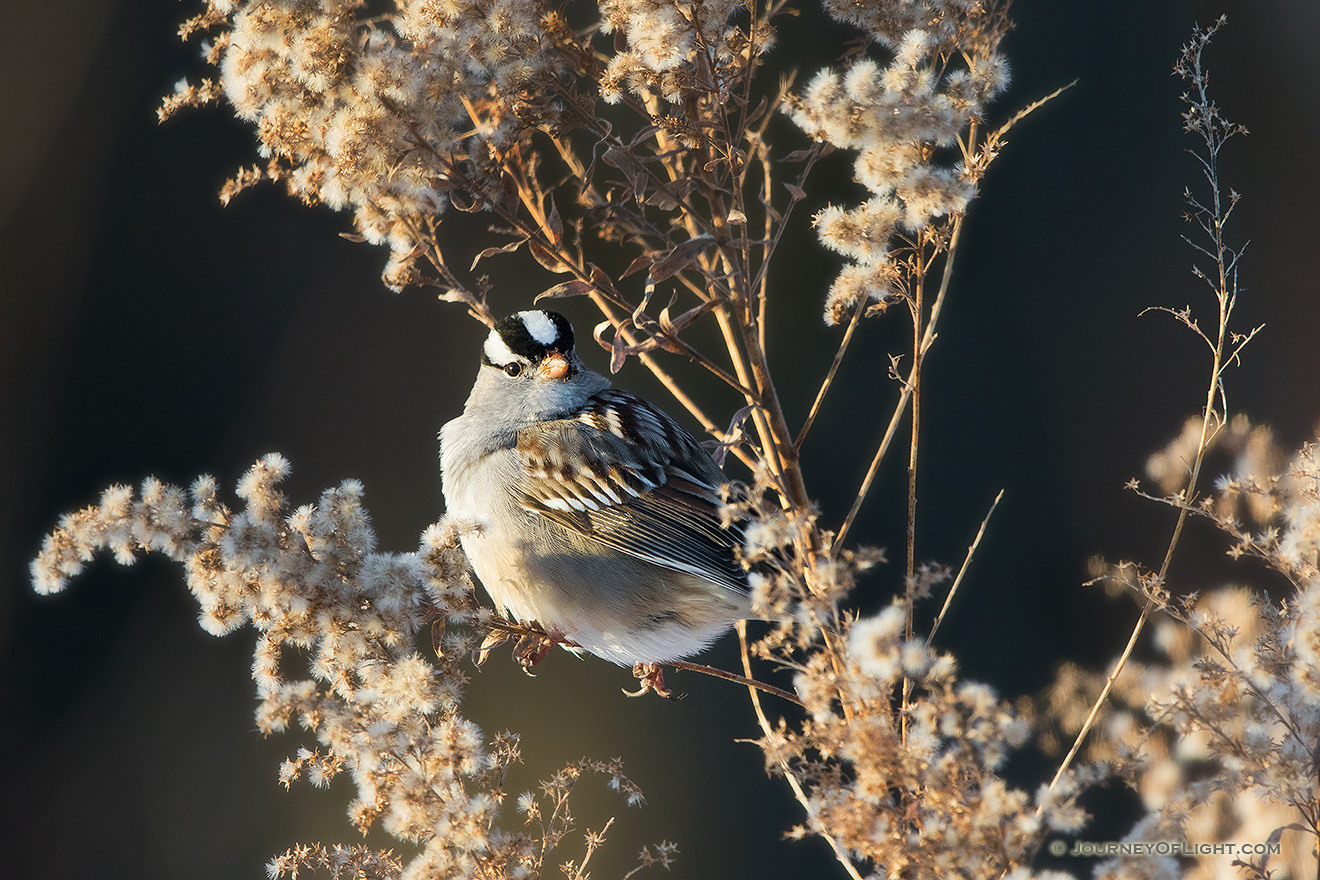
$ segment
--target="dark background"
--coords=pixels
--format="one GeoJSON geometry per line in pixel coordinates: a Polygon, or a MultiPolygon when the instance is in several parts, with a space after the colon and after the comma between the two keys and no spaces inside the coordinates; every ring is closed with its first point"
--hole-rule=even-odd
{"type": "MultiPolygon", "coordinates": [[[[425,292],[387,293],[377,279],[385,253],[338,238],[349,218],[299,206],[272,188],[250,192],[222,211],[215,195],[223,179],[254,156],[253,137],[223,111],[189,112],[158,128],[158,97],[201,65],[174,32],[193,7],[157,0],[54,0],[9,8],[0,38],[0,739],[0,862],[11,877],[263,877],[266,860],[298,841],[353,842],[343,811],[352,794],[346,778],[326,792],[278,787],[277,764],[307,738],[262,739],[254,730],[249,630],[218,641],[201,632],[177,567],[151,558],[126,571],[103,559],[59,597],[35,596],[26,566],[60,513],[91,503],[105,484],[153,475],[185,484],[204,471],[228,488],[259,455],[278,449],[294,463],[289,495],[300,504],[348,476],[363,479],[382,549],[405,551],[442,512],[435,432],[462,407],[483,331],[425,292]]],[[[1202,345],[1165,315],[1136,317],[1144,305],[1194,305],[1211,321],[1213,302],[1189,273],[1191,250],[1179,241],[1182,188],[1196,180],[1171,67],[1194,22],[1231,15],[1209,56],[1217,101],[1252,133],[1227,149],[1223,177],[1244,195],[1235,230],[1250,240],[1238,329],[1268,325],[1227,380],[1230,406],[1268,423],[1292,446],[1314,436],[1320,371],[1316,143],[1320,141],[1320,9],[1313,2],[1059,3],[1020,0],[1006,48],[1015,79],[997,108],[1002,115],[1076,78],[1079,85],[1016,128],[974,206],[926,385],[918,556],[957,565],[996,491],[1007,493],[940,638],[968,674],[1013,697],[1041,689],[1061,658],[1098,667],[1118,652],[1136,609],[1079,586],[1092,553],[1157,563],[1171,526],[1170,513],[1121,490],[1202,401],[1209,361],[1202,345]]],[[[643,842],[674,839],[684,852],[673,876],[837,876],[824,845],[779,840],[800,815],[785,786],[765,777],[753,718],[742,692],[716,681],[674,676],[685,702],[622,699],[629,675],[602,662],[555,655],[529,680],[500,654],[476,675],[464,710],[488,732],[507,727],[523,733],[527,767],[513,794],[577,756],[623,757],[650,802],[633,811],[589,780],[578,803],[588,826],[620,815],[595,876],[619,876],[643,842]]],[[[806,472],[828,523],[845,513],[891,404],[885,346],[903,344],[898,316],[865,328],[807,448],[806,472]]],[[[770,351],[791,416],[803,417],[839,333],[818,322],[822,294],[839,263],[817,244],[801,213],[798,243],[774,284],[770,351]]],[[[903,479],[895,453],[853,536],[902,556],[903,479]]],[[[1220,539],[1197,526],[1173,566],[1174,589],[1195,589],[1260,572],[1222,568],[1220,539]]],[[[810,16],[785,24],[780,38],[815,59],[843,31],[810,16]]],[[[845,157],[835,156],[810,207],[855,197],[845,157]]],[[[873,609],[900,583],[898,566],[886,566],[866,582],[858,604],[873,609]]],[[[530,288],[506,281],[495,300],[500,311],[516,308],[554,280],[537,277],[530,288]]],[[[618,380],[677,411],[635,363],[618,380]]],[[[732,667],[736,652],[727,638],[708,659],[732,667]]],[[[737,405],[711,397],[710,407],[727,415],[737,405]]],[[[514,263],[508,279],[533,277],[514,263]]]]}

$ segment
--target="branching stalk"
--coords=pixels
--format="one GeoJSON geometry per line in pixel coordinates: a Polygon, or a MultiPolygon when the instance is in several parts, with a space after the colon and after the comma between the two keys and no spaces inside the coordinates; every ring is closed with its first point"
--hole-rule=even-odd
{"type": "MultiPolygon", "coordinates": [[[[901,384],[897,401],[893,413],[861,484],[852,506],[832,543],[832,552],[836,553],[841,548],[868,493],[905,411],[912,391],[916,365],[901,384]]],[[[964,218],[960,216],[954,220],[946,254],[941,284],[917,349],[924,355],[936,339],[936,328],[951,278],[964,218]]]]}
{"type": "MultiPolygon", "coordinates": [[[[1187,130],[1200,134],[1206,143],[1205,156],[1194,153],[1202,165],[1211,195],[1211,206],[1204,206],[1187,194],[1196,218],[1213,243],[1213,249],[1197,248],[1214,260],[1217,277],[1211,282],[1218,305],[1216,337],[1212,345],[1212,361],[1197,445],[1187,482],[1177,497],[1179,512],[1155,581],[1156,585],[1164,585],[1189,512],[1195,500],[1200,473],[1208,445],[1214,433],[1226,420],[1228,414],[1217,406],[1222,394],[1222,375],[1226,365],[1226,346],[1229,322],[1236,299],[1236,281],[1233,275],[1238,253],[1226,245],[1223,236],[1225,222],[1237,198],[1232,194],[1226,206],[1222,200],[1217,164],[1218,154],[1226,139],[1243,130],[1224,121],[1207,94],[1207,81],[1201,66],[1201,52],[1219,25],[1199,33],[1186,51],[1178,72],[1191,81],[1196,93],[1194,98],[1185,97],[1190,107],[1185,116],[1187,130]]],[[[1059,783],[1081,747],[1131,655],[1148,619],[1157,604],[1152,596],[1146,601],[1123,650],[1108,676],[1073,743],[1051,782],[1051,791],[1059,783]]],[[[1185,312],[1175,314],[1195,332],[1201,333],[1185,312]]],[[[1194,267],[1194,274],[1206,278],[1199,268],[1194,267]]]]}

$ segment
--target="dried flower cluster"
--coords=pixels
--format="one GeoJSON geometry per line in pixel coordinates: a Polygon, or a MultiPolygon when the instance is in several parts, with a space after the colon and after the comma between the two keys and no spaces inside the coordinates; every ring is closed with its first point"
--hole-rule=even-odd
{"type": "Polygon", "coordinates": [[[184,105],[225,98],[240,118],[255,125],[266,165],[239,174],[221,193],[224,200],[263,178],[285,181],[290,193],[311,204],[324,203],[336,210],[352,210],[358,232],[372,243],[388,245],[392,254],[384,277],[399,288],[414,278],[411,267],[433,223],[446,206],[454,168],[467,165],[475,175],[492,154],[510,146],[530,124],[548,123],[555,116],[554,101],[531,87],[534,80],[553,82],[564,59],[553,51],[558,18],[541,3],[512,0],[481,2],[462,0],[400,2],[389,16],[369,16],[362,0],[326,0],[322,2],[266,2],[262,0],[208,0],[205,10],[183,26],[185,36],[201,30],[217,32],[202,48],[219,75],[194,86],[183,80],[162,110],[163,117],[184,105]]]}
{"type": "Polygon", "coordinates": [[[903,637],[911,609],[897,601],[875,616],[850,622],[843,629],[844,644],[808,652],[799,663],[795,684],[809,715],[799,728],[784,724],[766,734],[763,745],[771,772],[794,772],[806,788],[808,823],[796,833],[827,834],[878,876],[1026,876],[1047,831],[1075,832],[1088,818],[1074,803],[1079,781],[1071,777],[1052,791],[1043,786],[1034,794],[1014,788],[1000,774],[1007,756],[1026,742],[1032,726],[985,685],[961,679],[953,657],[930,648],[922,638],[903,637]]]}
{"type": "MultiPolygon", "coordinates": [[[[771,154],[762,136],[769,113],[750,105],[757,60],[775,44],[772,19],[786,4],[748,5],[742,0],[608,0],[599,5],[599,25],[575,31],[553,4],[507,0],[417,0],[392,4],[384,14],[371,14],[361,0],[274,3],[263,0],[207,0],[206,9],[183,26],[182,34],[210,33],[202,48],[216,75],[194,83],[182,80],[160,114],[222,98],[256,128],[265,165],[240,172],[221,194],[225,200],[261,179],[281,180],[302,200],[352,212],[359,235],[391,249],[384,280],[396,290],[413,283],[434,283],[485,319],[483,289],[460,279],[445,261],[437,224],[448,206],[499,214],[546,269],[569,272],[621,306],[611,282],[592,273],[576,242],[565,243],[558,209],[574,202],[604,219],[601,234],[642,243],[653,264],[677,244],[654,216],[678,212],[676,228],[722,248],[730,229],[750,219],[749,194],[765,208],[763,241],[741,244],[743,263],[774,241],[787,212],[772,205],[771,154]],[[538,131],[549,135],[571,173],[568,181],[546,179],[531,140],[538,131]],[[596,101],[627,105],[644,125],[631,134],[601,117],[596,101]],[[591,177],[598,157],[621,172],[623,186],[591,177]],[[615,37],[608,49],[592,36],[595,31],[615,37]],[[748,193],[753,168],[761,172],[761,185],[748,193]],[[545,199],[555,188],[566,190],[556,206],[545,199]]],[[[869,3],[827,3],[828,11],[889,52],[884,62],[855,53],[844,71],[824,70],[791,103],[792,118],[813,137],[858,152],[855,172],[872,197],[856,209],[830,208],[817,217],[823,242],[854,260],[837,279],[828,301],[826,319],[835,323],[858,300],[880,301],[912,270],[889,252],[896,233],[918,252],[948,243],[914,239],[938,219],[961,216],[998,142],[977,136],[985,104],[1007,84],[1007,64],[997,47],[1008,25],[1003,3],[974,0],[869,3]]]]}
{"type": "Polygon", "coordinates": [[[440,523],[426,530],[417,553],[378,554],[358,483],[351,481],[323,493],[318,503],[291,510],[278,488],[290,467],[279,454],[258,461],[237,485],[245,509],[234,512],[219,499],[214,479],[201,476],[188,491],[147,478],[137,499],[129,486],[114,486],[104,491],[99,504],[65,516],[32,565],[33,582],[40,592],[59,592],[100,549],[109,549],[120,563],[131,564],[140,551],[158,551],[185,566],[189,587],[201,605],[201,626],[218,636],[250,623],[259,633],[252,670],[258,693],[257,726],[266,735],[298,726],[315,735],[318,745],[283,763],[279,778],[287,786],[301,777],[322,788],[343,770],[351,775],[358,793],[349,810],[353,823],[363,832],[378,822],[394,837],[418,848],[408,861],[365,847],[296,847],[270,864],[270,876],[296,876],[299,868],[321,868],[368,878],[418,878],[468,876],[538,877],[550,853],[574,825],[566,798],[584,769],[601,772],[634,804],[642,797],[615,762],[582,762],[564,770],[542,786],[555,809],[535,836],[496,827],[506,771],[519,760],[518,737],[505,733],[489,739],[458,711],[466,685],[465,660],[478,644],[473,629],[490,615],[476,603],[454,529],[440,523]],[[415,638],[429,620],[440,636],[433,661],[415,650],[415,638]],[[286,651],[305,655],[308,678],[289,678],[286,651]]]}
{"type": "Polygon", "coordinates": [[[855,177],[871,194],[866,203],[850,208],[830,206],[814,218],[823,243],[852,260],[833,283],[826,306],[826,322],[838,323],[862,302],[883,302],[903,274],[902,261],[891,258],[890,245],[897,231],[911,244],[938,218],[952,218],[965,212],[988,158],[977,153],[973,126],[982,122],[985,104],[1008,85],[1008,63],[997,47],[1008,25],[1000,5],[969,0],[877,5],[826,3],[833,15],[862,29],[870,39],[891,49],[893,58],[885,65],[863,55],[841,71],[825,70],[817,74],[794,103],[792,118],[804,131],[839,148],[856,151],[855,177]],[[962,160],[950,164],[950,155],[962,160]]]}
{"type": "MultiPolygon", "coordinates": [[[[1289,459],[1264,430],[1240,417],[1216,437],[1213,450],[1231,455],[1231,473],[1192,512],[1213,522],[1235,539],[1229,555],[1259,558],[1284,577],[1292,588],[1280,598],[1234,586],[1173,598],[1160,582],[1131,565],[1111,569],[1105,576],[1153,603],[1161,613],[1153,630],[1154,659],[1129,662],[1116,683],[1100,737],[1091,742],[1090,759],[1112,764],[1140,795],[1146,814],[1127,836],[1130,841],[1185,840],[1196,843],[1243,841],[1280,843],[1281,853],[1251,859],[1251,876],[1301,877],[1313,875],[1320,841],[1320,771],[1315,752],[1320,735],[1320,449],[1309,443],[1289,459]],[[1244,510],[1250,526],[1237,519],[1244,510]]],[[[1047,714],[1070,736],[1080,728],[1083,715],[1101,686],[1100,677],[1070,665],[1064,669],[1048,696],[1047,714]]],[[[1226,877],[1223,856],[1197,855],[1192,871],[1186,871],[1170,856],[1105,864],[1102,877],[1226,877]]],[[[1157,480],[1186,443],[1185,434],[1152,459],[1149,471],[1157,480]]],[[[1172,492],[1165,501],[1182,504],[1172,492]]]]}
{"type": "Polygon", "coordinates": [[[914,605],[950,583],[951,573],[942,567],[918,568],[905,595],[874,616],[856,619],[841,610],[859,575],[884,558],[873,548],[809,553],[806,566],[797,562],[815,530],[814,518],[780,510],[763,479],[748,492],[734,494],[726,516],[749,521],[743,553],[752,570],[757,614],[779,624],[750,646],[750,654],[795,672],[794,685],[806,717],[771,722],[757,702],[768,773],[786,778],[805,809],[807,822],[790,832],[795,838],[809,834],[825,837],[854,877],[862,864],[875,876],[1051,877],[1053,873],[1032,874],[1032,863],[1047,833],[1077,831],[1088,817],[1075,803],[1080,790],[1100,777],[1093,768],[1066,776],[1061,784],[1026,793],[1001,776],[1007,756],[1025,745],[1033,731],[1030,719],[1000,699],[989,686],[961,678],[955,659],[912,633],[914,605]]]}
{"type": "MultiPolygon", "coordinates": [[[[600,86],[601,95],[608,103],[619,103],[626,92],[642,97],[656,95],[671,103],[680,101],[694,79],[701,78],[718,87],[735,74],[740,57],[754,46],[743,29],[729,25],[730,15],[746,6],[743,0],[604,0],[600,3],[601,31],[607,34],[617,34],[628,47],[613,54],[603,74],[600,86]]],[[[753,49],[759,53],[769,48],[768,35],[762,34],[753,49]]]]}

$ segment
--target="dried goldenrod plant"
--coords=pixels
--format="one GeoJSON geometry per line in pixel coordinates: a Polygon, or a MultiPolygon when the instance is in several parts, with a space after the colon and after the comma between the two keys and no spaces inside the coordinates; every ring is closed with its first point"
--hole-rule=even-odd
{"type": "MultiPolygon", "coordinates": [[[[725,515],[744,524],[756,613],[773,623],[758,639],[741,632],[746,678],[756,657],[792,672],[797,704],[766,705],[751,687],[768,772],[784,778],[804,813],[792,836],[820,836],[848,876],[1030,877],[1048,835],[1077,832],[1087,820],[1076,795],[1109,771],[1099,760],[1074,770],[1070,753],[1051,784],[1024,791],[1002,775],[1007,757],[1032,739],[1032,722],[917,632],[916,603],[959,584],[964,573],[917,561],[916,515],[923,362],[936,338],[967,208],[1010,127],[1040,101],[992,128],[985,108],[1009,81],[1000,43],[1010,25],[1004,0],[825,0],[826,11],[854,31],[834,67],[768,84],[765,66],[788,0],[604,0],[595,6],[526,0],[208,0],[181,34],[200,39],[212,76],[180,83],[160,112],[220,101],[255,128],[262,160],[228,182],[222,200],[265,180],[283,185],[293,197],[352,215],[353,236],[389,249],[382,279],[390,288],[427,287],[492,326],[481,262],[526,252],[546,273],[527,299],[587,297],[601,313],[593,334],[615,370],[636,357],[704,429],[720,453],[746,468],[728,494],[725,515]],[[825,208],[811,220],[823,244],[846,259],[822,295],[824,322],[840,327],[837,353],[802,424],[791,426],[771,372],[765,337],[776,251],[787,231],[806,225],[799,209],[821,157],[847,150],[863,201],[825,208]],[[800,453],[861,321],[883,315],[907,320],[911,345],[891,358],[899,394],[850,511],[831,523],[816,509],[800,453]],[[908,424],[904,588],[881,613],[859,619],[846,609],[858,576],[885,555],[849,541],[852,526],[903,422],[908,424]],[[675,360],[689,361],[726,393],[720,410],[707,410],[672,375],[675,360]],[[454,263],[454,236],[480,233],[500,238],[467,266],[454,263]],[[783,144],[769,136],[773,120],[787,117],[799,130],[783,144]]],[[[97,505],[65,517],[32,566],[38,590],[57,592],[103,547],[127,564],[141,551],[158,551],[183,564],[206,630],[220,635],[247,624],[260,633],[253,665],[263,733],[300,726],[318,739],[283,765],[281,779],[322,785],[346,771],[358,788],[349,816],[359,830],[379,826],[409,849],[401,855],[362,846],[297,846],[270,863],[272,877],[313,869],[365,877],[543,877],[575,823],[568,798],[582,774],[600,774],[632,804],[642,799],[617,762],[575,762],[515,800],[522,827],[500,825],[507,770],[520,759],[517,735],[486,735],[461,714],[467,661],[513,628],[478,603],[451,525],[431,526],[414,553],[377,553],[358,484],[349,482],[294,510],[278,490],[289,464],[273,455],[257,463],[237,488],[244,507],[233,511],[205,476],[186,491],[148,479],[139,492],[112,486],[97,505]],[[417,647],[429,627],[434,651],[417,647]]],[[[1163,567],[1136,580],[1148,601],[1132,643],[1151,614],[1172,609],[1163,585],[1185,519],[1202,508],[1195,490],[1204,453],[1225,425],[1221,375],[1247,341],[1230,332],[1235,256],[1220,235],[1233,201],[1221,205],[1215,157],[1231,130],[1206,99],[1199,56],[1212,31],[1198,32],[1184,64],[1197,90],[1186,124],[1206,137],[1213,204],[1192,206],[1211,238],[1209,280],[1220,301],[1218,333],[1203,333],[1190,313],[1175,313],[1209,342],[1215,361],[1189,477],[1171,497],[1179,518],[1163,567]]],[[[1079,742],[1119,694],[1129,648],[1082,720],[1067,725],[1079,742]]],[[[560,867],[582,879],[608,827],[586,832],[581,855],[560,867]]],[[[1179,620],[1223,654],[1232,640],[1188,611],[1179,620]]],[[[665,842],[643,851],[638,867],[669,866],[677,848],[665,842]]],[[[1171,691],[1158,715],[1188,727],[1193,716],[1171,691]]],[[[1307,724],[1261,710],[1268,736],[1307,724]]],[[[1277,546],[1243,539],[1244,553],[1277,546]]],[[[1274,622],[1304,619],[1285,609],[1274,622]]],[[[1260,683],[1262,708],[1274,693],[1260,683]]]]}
{"type": "Polygon", "coordinates": [[[1076,736],[1060,770],[1074,758],[1098,719],[1104,722],[1091,736],[1089,759],[1113,767],[1139,794],[1146,812],[1125,838],[1126,842],[1182,841],[1205,846],[1180,862],[1174,853],[1110,860],[1097,867],[1097,877],[1118,878],[1239,876],[1251,878],[1320,877],[1320,619],[1316,616],[1320,595],[1320,466],[1312,443],[1289,455],[1265,428],[1229,411],[1222,377],[1261,327],[1242,334],[1229,327],[1239,291],[1237,268],[1244,248],[1232,245],[1225,229],[1240,197],[1220,184],[1219,155],[1226,143],[1246,130],[1225,118],[1209,96],[1204,53],[1223,20],[1195,31],[1174,71],[1186,81],[1184,128],[1198,140],[1195,155],[1204,179],[1185,195],[1193,232],[1185,238],[1197,253],[1192,272],[1211,290],[1218,311],[1211,331],[1202,326],[1194,309],[1164,309],[1204,342],[1211,356],[1211,378],[1201,416],[1188,420],[1179,436],[1149,459],[1146,470],[1161,494],[1149,494],[1132,480],[1130,488],[1177,511],[1175,525],[1164,559],[1157,569],[1130,562],[1097,566],[1097,580],[1124,589],[1142,600],[1142,612],[1126,647],[1107,677],[1066,666],[1043,702],[1057,733],[1076,736]],[[1261,559],[1289,585],[1278,597],[1232,585],[1210,591],[1174,591],[1168,574],[1184,525],[1194,516],[1209,520],[1234,540],[1228,555],[1261,559]],[[1230,470],[1205,494],[1198,483],[1209,455],[1222,456],[1230,470]],[[1154,619],[1154,658],[1142,663],[1131,658],[1140,633],[1154,619]],[[1255,843],[1257,850],[1226,858],[1223,843],[1255,843]]]}
{"type": "MultiPolygon", "coordinates": [[[[127,565],[142,551],[157,551],[185,566],[188,586],[201,605],[200,624],[219,636],[249,624],[259,633],[252,668],[258,691],[257,726],[265,735],[300,727],[317,737],[317,750],[302,749],[279,770],[285,787],[301,778],[320,788],[345,771],[358,790],[348,812],[355,827],[364,832],[377,823],[398,840],[418,845],[409,860],[362,846],[294,848],[269,863],[270,876],[295,876],[300,868],[320,868],[361,877],[538,876],[574,822],[565,802],[579,776],[588,770],[602,774],[633,804],[642,796],[617,762],[578,762],[547,779],[540,793],[520,797],[519,806],[529,816],[528,831],[504,832],[495,825],[508,768],[519,760],[518,736],[505,733],[489,739],[459,711],[467,680],[465,663],[478,642],[473,632],[490,613],[476,604],[455,531],[439,524],[427,530],[416,553],[378,553],[358,482],[350,481],[323,493],[318,502],[292,509],[278,487],[289,471],[288,461],[273,453],[255,464],[236,487],[245,507],[236,511],[222,501],[213,478],[201,477],[186,491],[148,478],[137,493],[125,485],[107,488],[98,504],[66,516],[32,565],[38,591],[57,592],[102,548],[127,565]],[[421,657],[414,644],[426,624],[448,624],[432,657],[421,657]],[[305,677],[290,676],[283,654],[292,650],[305,658],[305,677]]],[[[673,849],[666,843],[646,861],[669,861],[673,849]]],[[[599,843],[589,834],[586,858],[599,843]]]]}
{"type": "MultiPolygon", "coordinates": [[[[1279,596],[1233,584],[1176,596],[1148,570],[1130,563],[1102,567],[1100,577],[1151,604],[1152,652],[1143,660],[1130,659],[1113,682],[1099,725],[1088,742],[1087,759],[1111,766],[1138,794],[1145,813],[1124,839],[1128,842],[1184,841],[1205,847],[1183,864],[1171,855],[1112,860],[1099,866],[1100,877],[1315,877],[1320,836],[1320,770],[1317,766],[1320,720],[1320,465],[1313,442],[1290,454],[1264,429],[1237,415],[1215,433],[1203,452],[1227,460],[1231,469],[1211,492],[1189,504],[1181,498],[1188,453],[1200,448],[1200,419],[1190,420],[1182,435],[1148,461],[1147,472],[1162,494],[1146,496],[1216,525],[1232,539],[1229,556],[1260,559],[1289,585],[1279,596]],[[1235,854],[1214,847],[1225,842],[1263,844],[1259,851],[1235,854]]],[[[1042,703],[1054,733],[1077,734],[1098,694],[1111,680],[1071,665],[1064,667],[1042,703]]]]}

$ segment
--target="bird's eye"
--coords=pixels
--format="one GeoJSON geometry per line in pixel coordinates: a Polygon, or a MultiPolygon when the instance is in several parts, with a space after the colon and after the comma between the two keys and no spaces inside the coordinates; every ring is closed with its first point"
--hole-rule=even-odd
{"type": "Polygon", "coordinates": [[[516,377],[520,375],[523,369],[522,364],[516,362],[512,362],[503,367],[504,372],[510,377],[516,377]]]}

